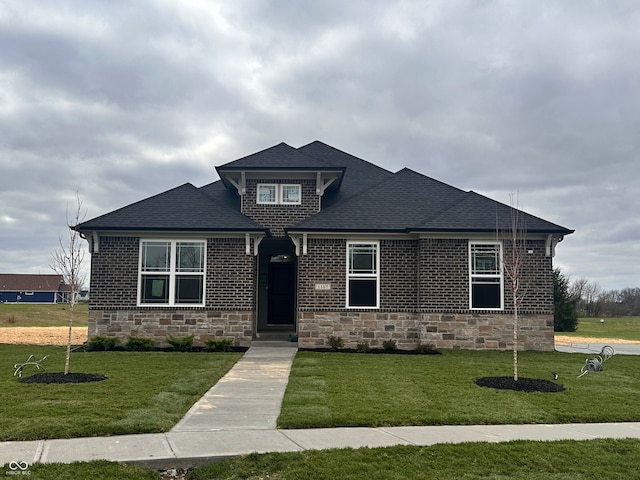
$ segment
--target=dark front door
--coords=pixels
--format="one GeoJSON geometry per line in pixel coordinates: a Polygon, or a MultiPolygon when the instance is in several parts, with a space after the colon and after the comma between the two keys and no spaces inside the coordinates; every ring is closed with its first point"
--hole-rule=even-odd
{"type": "Polygon", "coordinates": [[[295,247],[289,238],[278,238],[276,239],[265,239],[260,243],[258,259],[258,292],[257,333],[272,332],[295,332],[296,327],[296,293],[297,271],[297,259],[295,255],[295,247]]]}
{"type": "Polygon", "coordinates": [[[295,290],[295,264],[292,262],[288,263],[270,263],[268,270],[268,313],[267,324],[275,326],[292,326],[294,323],[294,302],[293,302],[295,290]]]}

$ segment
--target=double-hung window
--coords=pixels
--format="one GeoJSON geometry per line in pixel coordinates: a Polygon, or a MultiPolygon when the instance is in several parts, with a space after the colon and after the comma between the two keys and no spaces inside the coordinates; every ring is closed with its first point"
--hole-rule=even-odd
{"type": "Polygon", "coordinates": [[[164,305],[168,306],[183,305],[204,306],[205,261],[206,241],[142,240],[140,246],[139,285],[139,305],[164,305]]]}
{"type": "Polygon", "coordinates": [[[487,242],[485,243],[470,243],[470,305],[471,309],[503,309],[503,277],[501,244],[496,242],[487,242]]]}
{"type": "Polygon", "coordinates": [[[301,204],[301,184],[257,184],[257,204],[301,204]]]}
{"type": "Polygon", "coordinates": [[[347,242],[347,308],[378,308],[379,304],[379,242],[347,242]]]}

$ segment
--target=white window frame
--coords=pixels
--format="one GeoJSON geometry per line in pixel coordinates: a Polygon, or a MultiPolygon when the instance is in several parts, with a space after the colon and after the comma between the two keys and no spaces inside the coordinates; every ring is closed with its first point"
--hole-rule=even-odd
{"type": "Polygon", "coordinates": [[[293,183],[284,184],[258,183],[256,189],[256,203],[264,205],[274,205],[278,204],[289,205],[300,205],[302,202],[302,184],[291,184],[293,183]],[[273,188],[275,193],[273,201],[265,201],[260,199],[260,191],[261,187],[266,187],[273,188]],[[291,201],[285,198],[285,187],[297,187],[298,191],[298,201],[291,201]]]}
{"type": "Polygon", "coordinates": [[[278,190],[279,192],[278,184],[274,184],[258,183],[256,189],[256,200],[257,204],[278,204],[278,190]],[[274,197],[273,201],[264,201],[260,199],[260,191],[261,187],[268,187],[274,189],[274,197]]]}
{"type": "Polygon", "coordinates": [[[504,275],[503,252],[503,244],[499,241],[470,241],[468,250],[469,264],[469,309],[475,311],[492,311],[504,309],[504,275]],[[500,305],[497,307],[473,307],[473,288],[474,284],[481,283],[483,279],[488,280],[499,285],[499,291],[500,305]],[[474,246],[478,245],[489,245],[498,247],[498,262],[497,271],[493,273],[479,273],[474,270],[474,246]]]}
{"type": "Polygon", "coordinates": [[[204,307],[206,302],[206,282],[207,260],[207,241],[202,239],[176,239],[145,238],[140,239],[139,250],[137,306],[144,306],[167,307],[192,307],[197,306],[204,307]],[[143,303],[143,275],[155,275],[169,276],[169,280],[168,303],[143,303]],[[143,270],[143,250],[147,243],[168,243],[170,248],[169,265],[169,269],[165,271],[143,270]],[[195,276],[197,275],[202,277],[202,301],[198,303],[179,303],[175,301],[176,288],[177,278],[181,276],[195,276]],[[203,250],[202,267],[202,271],[181,271],[177,264],[177,260],[178,244],[191,243],[201,244],[203,250]]]}
{"type": "Polygon", "coordinates": [[[380,242],[378,241],[362,240],[364,241],[351,240],[353,241],[347,241],[346,248],[346,298],[345,300],[346,308],[351,309],[380,309],[380,242]],[[355,245],[362,245],[373,246],[375,249],[375,273],[352,273],[350,270],[350,263],[351,247],[355,245]],[[375,305],[369,306],[350,305],[350,280],[368,280],[375,279],[376,283],[376,300],[375,305]]]}
{"type": "Polygon", "coordinates": [[[281,184],[280,189],[280,203],[290,205],[297,205],[301,204],[302,196],[302,189],[301,184],[281,184]],[[298,191],[298,201],[293,201],[285,200],[285,187],[297,187],[298,191]]]}

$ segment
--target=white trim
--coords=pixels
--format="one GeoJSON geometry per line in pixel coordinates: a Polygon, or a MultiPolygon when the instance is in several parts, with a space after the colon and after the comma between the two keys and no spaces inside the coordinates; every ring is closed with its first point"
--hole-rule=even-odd
{"type": "Polygon", "coordinates": [[[139,245],[138,276],[137,287],[137,306],[154,307],[188,307],[199,306],[204,307],[206,302],[207,255],[208,243],[206,239],[186,238],[164,238],[146,237],[140,238],[139,245]],[[170,244],[169,270],[165,272],[142,272],[143,247],[146,242],[165,242],[170,244]],[[177,261],[177,243],[196,243],[203,244],[203,263],[202,272],[178,272],[176,267],[177,261]],[[153,274],[169,276],[169,280],[168,303],[142,303],[142,279],[143,275],[153,275],[153,274]],[[202,275],[202,303],[175,303],[175,294],[176,278],[182,275],[202,275]]]}
{"type": "Polygon", "coordinates": [[[502,241],[474,241],[470,240],[468,243],[468,268],[469,302],[469,309],[475,311],[487,311],[504,310],[504,283],[503,252],[504,250],[502,241]],[[482,308],[473,307],[473,278],[481,278],[494,279],[499,278],[500,298],[500,307],[482,308]],[[493,245],[499,247],[499,257],[498,274],[474,274],[473,269],[473,258],[472,249],[474,245],[493,245]]]}
{"type": "Polygon", "coordinates": [[[362,240],[356,240],[352,239],[347,241],[346,246],[346,288],[345,307],[348,309],[365,309],[372,310],[380,308],[380,241],[362,240]],[[375,246],[375,273],[371,274],[351,274],[349,270],[350,250],[350,245],[360,245],[358,244],[375,246]],[[376,279],[376,306],[353,306],[349,305],[349,284],[351,278],[356,279],[376,279]]]}
{"type": "Polygon", "coordinates": [[[302,184],[288,183],[290,184],[280,184],[279,195],[280,193],[279,203],[283,205],[300,205],[302,202],[302,184]],[[284,195],[285,187],[298,187],[298,201],[285,201],[284,195]]]}
{"type": "Polygon", "coordinates": [[[256,204],[273,205],[278,204],[278,193],[279,191],[278,184],[272,183],[258,183],[256,187],[256,204]],[[260,187],[269,187],[274,189],[274,194],[273,201],[260,201],[260,187]]]}

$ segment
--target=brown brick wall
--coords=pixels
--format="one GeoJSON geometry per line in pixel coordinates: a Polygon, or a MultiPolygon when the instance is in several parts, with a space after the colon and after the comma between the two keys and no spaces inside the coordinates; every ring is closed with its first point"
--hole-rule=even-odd
{"type": "Polygon", "coordinates": [[[166,335],[181,336],[196,335],[196,341],[202,343],[209,338],[234,338],[236,345],[248,346],[253,336],[255,299],[255,256],[246,254],[244,238],[208,238],[207,243],[207,262],[205,307],[137,307],[137,290],[140,237],[116,237],[102,236],[99,251],[91,255],[91,288],[89,322],[89,335],[110,335],[124,339],[129,336],[146,336],[153,339],[160,345],[166,345],[166,335]]]}
{"type": "Polygon", "coordinates": [[[139,237],[120,237],[102,236],[99,240],[99,253],[91,253],[90,308],[101,308],[119,306],[134,307],[137,302],[137,292],[139,253],[139,237]]]}
{"type": "Polygon", "coordinates": [[[469,306],[468,251],[468,245],[467,240],[451,239],[420,239],[419,244],[419,271],[418,275],[420,288],[419,293],[419,308],[443,312],[467,310],[469,306]]]}
{"type": "Polygon", "coordinates": [[[308,255],[301,255],[298,259],[298,309],[303,310],[331,310],[344,307],[346,303],[346,240],[340,239],[329,239],[325,240],[315,239],[308,239],[308,255]],[[330,290],[315,290],[315,284],[330,284],[330,290]]]}
{"type": "Polygon", "coordinates": [[[259,179],[251,179],[246,181],[246,192],[242,200],[242,213],[270,230],[274,237],[284,237],[284,229],[320,211],[320,199],[315,190],[316,185],[314,180],[286,179],[277,180],[259,179]],[[277,204],[258,204],[256,196],[257,186],[259,184],[300,184],[302,193],[301,204],[297,205],[277,204]]]}
{"type": "Polygon", "coordinates": [[[380,244],[380,304],[382,309],[394,311],[416,311],[418,294],[418,279],[417,275],[418,267],[418,240],[382,240],[380,244]]]}
{"type": "MultiPolygon", "coordinates": [[[[345,309],[346,240],[331,240],[309,239],[308,255],[299,257],[299,302],[298,323],[299,345],[304,348],[326,347],[329,335],[341,336],[349,348],[364,342],[379,348],[384,340],[394,339],[400,348],[414,348],[420,343],[429,343],[441,348],[490,349],[512,348],[513,322],[513,304],[509,297],[509,282],[505,277],[505,311],[480,313],[469,310],[469,263],[468,240],[460,239],[381,240],[381,308],[374,311],[345,309]],[[331,283],[331,291],[314,291],[315,283],[331,283]]],[[[526,287],[526,294],[519,310],[520,349],[553,350],[553,304],[552,259],[546,257],[544,240],[527,242],[523,283],[526,287]]],[[[505,258],[511,246],[505,241],[505,258]]]]}

